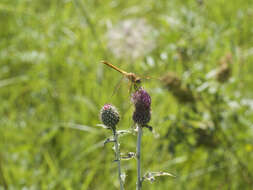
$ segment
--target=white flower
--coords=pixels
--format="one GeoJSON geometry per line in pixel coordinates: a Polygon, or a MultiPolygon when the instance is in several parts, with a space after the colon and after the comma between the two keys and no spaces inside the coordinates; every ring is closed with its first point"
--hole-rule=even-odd
{"type": "Polygon", "coordinates": [[[150,52],[155,48],[155,43],[154,36],[155,30],[149,25],[147,23],[144,19],[130,19],[122,21],[120,23],[113,27],[109,27],[107,34],[108,43],[108,47],[113,54],[118,58],[135,59],[144,56],[150,52]]]}

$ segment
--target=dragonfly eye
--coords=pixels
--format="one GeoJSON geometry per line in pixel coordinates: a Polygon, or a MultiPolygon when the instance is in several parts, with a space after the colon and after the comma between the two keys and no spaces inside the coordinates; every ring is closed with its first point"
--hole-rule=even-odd
{"type": "Polygon", "coordinates": [[[135,83],[136,82],[138,84],[142,83],[141,82],[141,79],[136,79],[135,83]]]}

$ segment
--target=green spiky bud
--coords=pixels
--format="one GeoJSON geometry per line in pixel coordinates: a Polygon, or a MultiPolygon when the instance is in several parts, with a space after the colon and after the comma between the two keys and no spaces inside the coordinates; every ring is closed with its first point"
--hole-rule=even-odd
{"type": "Polygon", "coordinates": [[[115,128],[120,119],[119,112],[118,114],[117,108],[110,104],[105,104],[101,110],[100,113],[100,119],[104,125],[113,129],[115,128]]]}

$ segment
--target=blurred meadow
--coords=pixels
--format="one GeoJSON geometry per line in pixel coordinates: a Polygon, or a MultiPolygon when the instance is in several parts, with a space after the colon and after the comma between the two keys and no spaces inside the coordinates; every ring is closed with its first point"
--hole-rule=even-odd
{"type": "MultiPolygon", "coordinates": [[[[0,189],[21,190],[53,189],[108,190],[119,189],[116,166],[112,144],[103,145],[104,140],[112,133],[99,127],[99,111],[105,103],[113,103],[120,110],[121,118],[118,129],[130,129],[133,125],[132,116],[133,108],[131,104],[127,81],[122,81],[116,93],[112,96],[114,90],[122,75],[99,62],[105,60],[127,71],[152,78],[143,82],[143,87],[152,96],[152,118],[149,124],[155,129],[155,135],[145,129],[142,144],[142,173],[150,171],[168,171],[177,177],[159,177],[153,183],[143,182],[143,189],[149,190],[172,189],[176,190],[229,189],[253,189],[253,85],[253,0],[173,0],[169,1],[141,0],[118,1],[112,0],[0,0],[0,189]]],[[[125,189],[135,189],[136,181],[136,159],[121,162],[125,176],[125,189]]],[[[128,135],[120,138],[121,153],[136,152],[136,135],[128,135]]]]}

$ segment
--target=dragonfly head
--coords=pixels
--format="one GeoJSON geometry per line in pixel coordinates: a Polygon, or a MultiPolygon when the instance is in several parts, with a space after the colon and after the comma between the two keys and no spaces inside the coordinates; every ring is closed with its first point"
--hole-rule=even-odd
{"type": "Polygon", "coordinates": [[[135,90],[138,90],[141,86],[141,78],[137,77],[135,81],[134,86],[135,90]]]}
{"type": "Polygon", "coordinates": [[[141,78],[137,77],[135,81],[136,84],[141,84],[141,78]]]}

